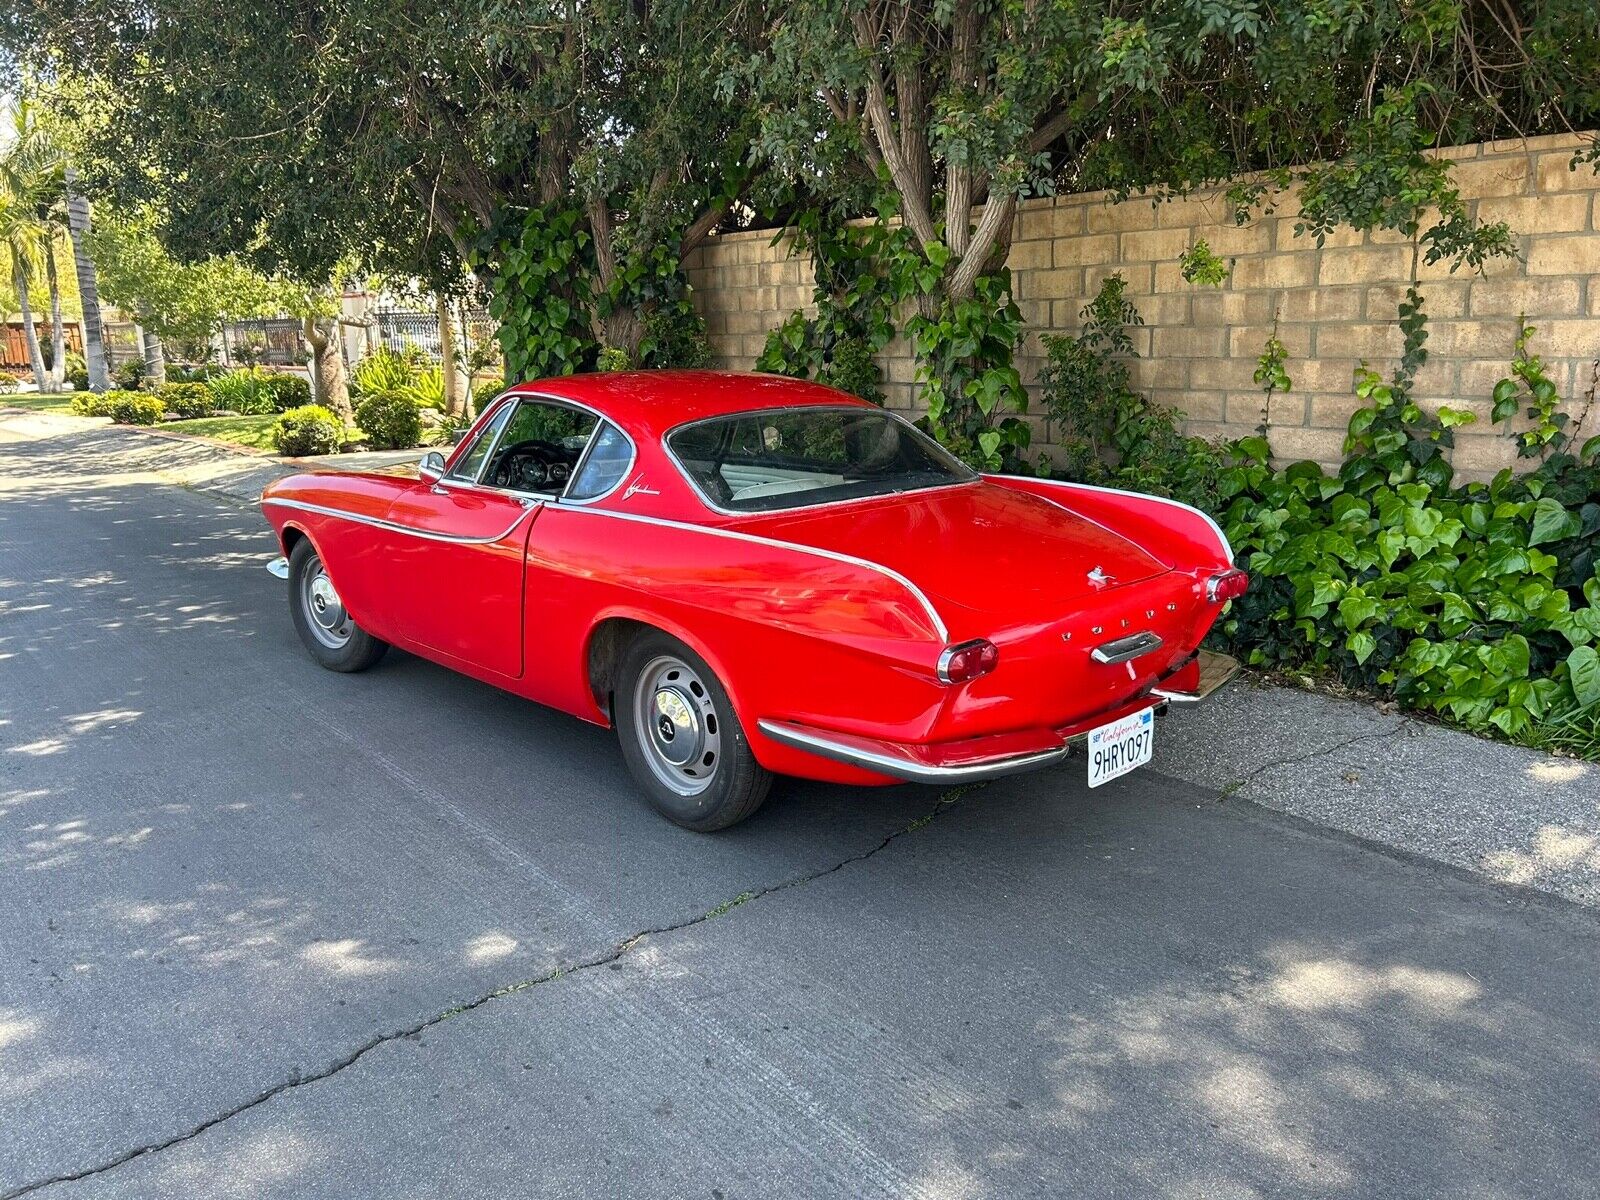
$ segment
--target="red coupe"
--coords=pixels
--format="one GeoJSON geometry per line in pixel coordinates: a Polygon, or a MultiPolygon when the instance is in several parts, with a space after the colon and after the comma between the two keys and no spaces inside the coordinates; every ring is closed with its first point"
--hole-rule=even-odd
{"type": "Polygon", "coordinates": [[[854,784],[970,782],[1055,763],[1083,744],[1091,787],[1150,760],[1156,715],[1170,702],[1202,699],[1228,678],[1237,664],[1198,648],[1224,604],[1247,586],[1217,525],[1199,510],[1156,497],[1062,482],[974,473],[897,415],[820,385],[758,374],[655,372],[584,375],[519,385],[490,404],[448,458],[434,451],[405,473],[307,473],[275,482],[261,500],[285,556],[271,564],[288,581],[291,618],[312,657],[334,671],[371,667],[391,644],[590,722],[616,726],[630,772],[662,815],[696,831],[726,828],[756,811],[776,773],[854,784]]]}

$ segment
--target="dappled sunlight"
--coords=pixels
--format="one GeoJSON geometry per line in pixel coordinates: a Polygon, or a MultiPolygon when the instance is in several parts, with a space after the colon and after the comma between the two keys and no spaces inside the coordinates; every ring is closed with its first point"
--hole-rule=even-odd
{"type": "Polygon", "coordinates": [[[172,1194],[196,1197],[248,1199],[265,1193],[280,1194],[273,1186],[327,1166],[334,1157],[325,1146],[291,1130],[270,1126],[246,1132],[233,1138],[227,1147],[226,1169],[220,1169],[217,1161],[204,1153],[181,1159],[169,1168],[172,1194]]]}
{"type": "Polygon", "coordinates": [[[329,941],[316,941],[301,952],[302,960],[312,965],[339,975],[368,975],[393,971],[405,965],[399,960],[374,956],[368,952],[362,939],[348,938],[329,941]]]}
{"type": "Polygon", "coordinates": [[[10,1046],[22,1040],[36,1035],[40,1027],[40,1023],[37,1018],[28,1016],[15,1009],[0,1009],[0,1052],[4,1051],[10,1046]]]}
{"type": "Polygon", "coordinates": [[[472,962],[492,962],[512,955],[518,948],[519,944],[516,939],[501,933],[488,933],[473,939],[467,946],[466,957],[472,962]]]}
{"type": "Polygon", "coordinates": [[[1535,832],[1531,844],[1524,849],[1499,851],[1483,859],[1483,869],[1502,882],[1526,886],[1538,884],[1553,873],[1587,872],[1600,874],[1600,834],[1553,824],[1544,824],[1535,832]]]}
{"type": "Polygon", "coordinates": [[[1292,963],[1278,974],[1270,984],[1272,997],[1281,1005],[1306,1011],[1365,1007],[1380,999],[1401,998],[1423,1012],[1449,1016],[1481,995],[1482,989],[1476,981],[1454,972],[1428,971],[1402,965],[1376,971],[1343,959],[1292,963]]]}
{"type": "Polygon", "coordinates": [[[1585,780],[1600,782],[1600,773],[1592,764],[1568,759],[1547,758],[1531,762],[1526,769],[1527,776],[1536,782],[1553,786],[1570,784],[1585,780]]]}

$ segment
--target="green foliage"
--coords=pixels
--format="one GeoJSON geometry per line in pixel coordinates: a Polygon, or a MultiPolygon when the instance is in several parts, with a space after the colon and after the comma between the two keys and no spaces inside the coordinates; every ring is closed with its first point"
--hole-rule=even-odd
{"type": "Polygon", "coordinates": [[[367,394],[356,406],[355,413],[357,423],[374,449],[400,449],[414,447],[420,443],[422,429],[420,415],[414,396],[407,388],[367,394]]]}
{"type": "Polygon", "coordinates": [[[305,405],[289,409],[279,416],[272,429],[272,441],[280,455],[291,457],[332,454],[339,450],[344,440],[345,431],[341,422],[333,412],[321,406],[305,405]]]}
{"type": "MultiPolygon", "coordinates": [[[[1119,272],[1104,280],[1095,298],[1082,310],[1083,330],[1075,337],[1047,335],[1043,338],[1048,360],[1041,377],[1043,399],[1067,459],[1061,467],[1069,478],[1102,485],[1136,486],[1212,508],[1221,498],[1217,479],[1229,456],[1200,439],[1181,433],[1182,412],[1154,403],[1131,387],[1128,360],[1135,355],[1128,327],[1142,324],[1142,317],[1126,296],[1126,282],[1119,272]]],[[[1265,448],[1251,444],[1234,452],[1253,461],[1266,458],[1265,448]]]]}
{"type": "Polygon", "coordinates": [[[169,382],[158,388],[156,394],[165,407],[167,412],[180,419],[208,417],[216,406],[210,388],[203,382],[169,382]]]}
{"type": "Polygon", "coordinates": [[[624,371],[632,369],[632,363],[626,351],[618,348],[610,347],[602,347],[598,353],[595,368],[598,372],[609,372],[624,371]]]}
{"type": "Polygon", "coordinates": [[[258,415],[278,411],[277,394],[271,381],[273,376],[262,368],[251,366],[211,378],[207,384],[211,392],[215,408],[243,415],[258,415]]]}
{"type": "Polygon", "coordinates": [[[135,358],[123,363],[111,372],[111,378],[116,387],[126,390],[136,390],[141,386],[146,374],[146,365],[142,358],[135,358]]]}
{"type": "Polygon", "coordinates": [[[1213,253],[1206,239],[1200,238],[1179,257],[1181,276],[1188,282],[1201,286],[1220,287],[1232,272],[1225,260],[1213,253]]]}
{"type": "Polygon", "coordinates": [[[1494,389],[1491,419],[1497,423],[1508,420],[1524,402],[1529,428],[1515,434],[1519,457],[1546,457],[1549,453],[1562,451],[1570,439],[1565,429],[1570,419],[1567,413],[1558,411],[1560,396],[1558,388],[1545,371],[1540,357],[1527,349],[1536,330],[1523,316],[1520,320],[1512,363],[1512,375],[1499,381],[1494,389]]]}
{"type": "Polygon", "coordinates": [[[382,347],[364,356],[351,368],[348,379],[348,388],[353,398],[414,386],[418,373],[418,362],[412,357],[395,351],[387,347],[382,347]]]}
{"type": "Polygon", "coordinates": [[[1025,330],[1020,311],[1011,295],[1008,270],[978,278],[973,296],[964,298],[940,297],[932,316],[914,315],[905,326],[918,360],[917,373],[927,408],[927,426],[940,441],[968,463],[989,470],[1028,473],[1028,463],[1021,456],[1031,441],[1031,427],[1017,414],[1027,410],[1027,394],[1013,360],[1025,330]]]}
{"type": "Polygon", "coordinates": [[[1268,336],[1252,376],[1253,380],[1263,391],[1262,419],[1257,428],[1257,433],[1264,436],[1269,432],[1272,396],[1278,392],[1289,392],[1292,388],[1292,380],[1287,371],[1287,348],[1277,335],[1275,322],[1273,332],[1268,336]]]}
{"type": "Polygon", "coordinates": [[[507,220],[482,251],[475,265],[493,274],[496,284],[488,309],[497,323],[508,376],[527,379],[566,375],[582,369],[591,350],[591,336],[575,285],[588,270],[589,232],[581,226],[579,211],[569,206],[530,207],[519,220],[507,220]]]}
{"type": "Polygon", "coordinates": [[[268,372],[262,380],[263,385],[270,394],[273,407],[280,412],[311,404],[311,388],[309,380],[299,375],[287,372],[268,372]]]}
{"type": "Polygon", "coordinates": [[[89,383],[87,365],[83,356],[73,351],[69,351],[66,357],[64,376],[64,381],[72,386],[75,391],[84,391],[88,389],[89,383]]]}
{"type": "Polygon", "coordinates": [[[73,399],[74,410],[84,415],[106,416],[117,424],[154,425],[161,422],[165,409],[161,400],[146,393],[123,389],[113,389],[97,397],[90,393],[73,399]],[[85,401],[80,408],[79,399],[85,401]]]}
{"type": "MultiPolygon", "coordinates": [[[[1230,607],[1212,634],[1219,647],[1262,669],[1323,672],[1472,728],[1535,741],[1552,721],[1569,731],[1600,716],[1600,501],[1600,464],[1590,451],[1580,456],[1554,452],[1531,474],[1502,473],[1490,484],[1455,485],[1443,451],[1471,414],[1445,407],[1430,416],[1411,399],[1412,381],[1427,357],[1423,298],[1413,288],[1399,310],[1405,341],[1401,363],[1388,380],[1363,366],[1356,374],[1355,390],[1365,403],[1350,419],[1344,463],[1333,477],[1313,462],[1270,467],[1265,436],[1217,447],[1182,437],[1129,388],[1121,361],[1132,345],[1117,329],[1137,319],[1114,285],[1085,310],[1085,332],[1075,339],[1051,338],[1045,391],[1054,417],[1075,432],[1067,473],[1092,482],[1114,482],[1183,499],[1216,515],[1253,583],[1230,607]]],[[[1281,356],[1262,372],[1263,387],[1278,386],[1281,356]]],[[[1518,357],[1532,361],[1524,340],[1518,357]]]]}

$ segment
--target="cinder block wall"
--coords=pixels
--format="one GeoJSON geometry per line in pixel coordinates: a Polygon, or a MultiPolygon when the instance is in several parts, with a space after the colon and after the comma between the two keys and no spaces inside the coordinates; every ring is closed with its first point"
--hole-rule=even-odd
{"type": "MultiPolygon", "coordinates": [[[[1016,296],[1030,329],[1020,366],[1031,385],[1043,360],[1040,334],[1077,332],[1082,308],[1106,275],[1120,270],[1147,325],[1135,333],[1137,385],[1187,414],[1189,431],[1208,437],[1246,435],[1260,422],[1263,397],[1250,378],[1274,323],[1288,351],[1293,390],[1272,402],[1271,439],[1278,457],[1337,464],[1345,426],[1355,406],[1352,373],[1363,358],[1379,371],[1392,369],[1401,349],[1395,310],[1410,277],[1413,249],[1394,234],[1339,232],[1319,248],[1311,237],[1293,235],[1299,204],[1292,192],[1278,195],[1274,212],[1240,228],[1219,190],[1160,205],[1136,199],[1113,204],[1104,192],[1028,201],[1019,213],[1011,257],[1016,296]],[[1233,267],[1220,288],[1191,285],[1182,278],[1177,258],[1201,237],[1233,267]]],[[[1480,421],[1458,430],[1454,461],[1461,472],[1481,477],[1515,460],[1510,440],[1488,420],[1495,381],[1507,375],[1520,313],[1538,327],[1533,344],[1575,418],[1594,382],[1600,348],[1600,178],[1592,168],[1567,169],[1581,138],[1563,135],[1442,150],[1454,163],[1453,180],[1481,220],[1507,220],[1517,236],[1523,257],[1492,263],[1484,275],[1423,265],[1420,272],[1430,318],[1429,356],[1415,392],[1424,403],[1474,410],[1480,421]]],[[[811,300],[812,265],[771,231],[720,236],[691,256],[688,274],[723,367],[750,370],[769,331],[811,300]]],[[[917,409],[910,348],[897,341],[882,355],[891,407],[917,409]]],[[[1048,451],[1052,432],[1033,388],[1034,445],[1048,451]]],[[[1600,433],[1600,404],[1584,432],[1600,433]]]]}

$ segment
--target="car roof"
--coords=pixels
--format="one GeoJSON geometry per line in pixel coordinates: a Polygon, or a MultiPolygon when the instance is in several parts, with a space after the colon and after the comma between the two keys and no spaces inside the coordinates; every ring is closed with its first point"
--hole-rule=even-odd
{"type": "Polygon", "coordinates": [[[543,379],[515,385],[509,392],[532,393],[578,402],[606,415],[631,434],[656,439],[675,426],[700,419],[766,409],[827,404],[872,407],[867,401],[816,383],[760,373],[677,369],[645,371],[601,372],[543,379]]]}

